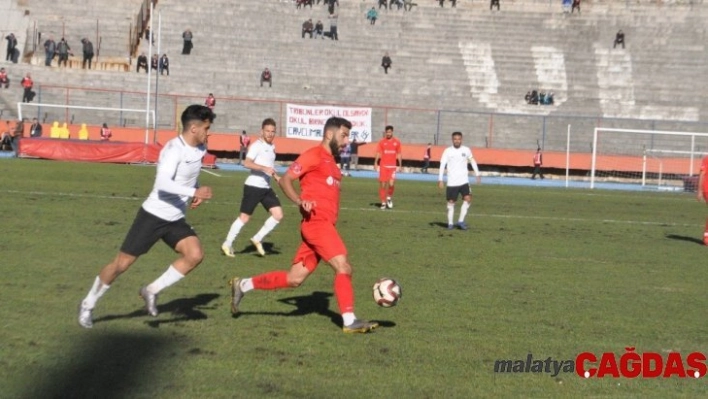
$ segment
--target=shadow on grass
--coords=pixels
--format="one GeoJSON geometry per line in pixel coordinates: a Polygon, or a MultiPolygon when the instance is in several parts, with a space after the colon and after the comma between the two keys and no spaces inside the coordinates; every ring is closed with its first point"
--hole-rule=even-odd
{"type": "MultiPolygon", "coordinates": [[[[327,292],[316,291],[308,295],[296,296],[281,299],[277,301],[296,307],[291,312],[242,312],[232,317],[236,319],[240,316],[258,315],[281,316],[303,316],[311,314],[317,314],[329,318],[332,323],[341,328],[342,326],[341,315],[335,312],[330,309],[330,299],[334,294],[327,292]]],[[[381,327],[392,327],[396,325],[393,321],[382,321],[376,320],[381,327]]]]}
{"type": "Polygon", "coordinates": [[[677,240],[690,242],[695,243],[700,245],[704,245],[704,242],[700,239],[693,237],[684,236],[672,234],[668,234],[667,233],[666,238],[677,240]]]}
{"type": "MultiPolygon", "coordinates": [[[[169,319],[152,319],[146,322],[150,327],[158,328],[161,324],[185,321],[203,320],[207,319],[207,315],[200,310],[205,308],[211,302],[221,295],[212,293],[210,294],[200,294],[190,298],[184,298],[176,299],[164,304],[158,304],[158,310],[160,315],[168,313],[173,317],[169,319]]],[[[106,321],[139,317],[149,317],[143,307],[142,309],[123,315],[108,315],[94,319],[94,323],[98,323],[106,321]]]]}
{"type": "Polygon", "coordinates": [[[42,377],[34,382],[23,397],[32,398],[89,398],[116,399],[138,396],[144,393],[147,382],[162,378],[157,374],[165,371],[157,365],[162,354],[172,352],[173,341],[153,336],[129,333],[103,333],[97,334],[89,334],[76,341],[74,347],[57,354],[56,361],[51,363],[51,368],[41,371],[42,377]]]}
{"type": "MultiPolygon", "coordinates": [[[[281,252],[273,249],[275,244],[267,242],[262,242],[262,244],[263,248],[266,253],[266,255],[269,255],[280,254],[281,252]]],[[[259,256],[260,256],[257,252],[257,251],[254,245],[250,244],[241,251],[238,253],[245,254],[253,254],[259,256]]]]}

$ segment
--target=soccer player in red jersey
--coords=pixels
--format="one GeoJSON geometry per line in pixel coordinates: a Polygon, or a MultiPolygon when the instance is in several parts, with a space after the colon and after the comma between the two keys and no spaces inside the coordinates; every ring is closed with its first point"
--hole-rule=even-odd
{"type": "MultiPolygon", "coordinates": [[[[697,189],[697,200],[708,203],[708,178],[705,177],[708,172],[708,156],[705,156],[702,161],[699,175],[699,179],[697,189]]],[[[706,222],[703,238],[704,245],[708,245],[708,218],[706,222]]]]}
{"type": "Polygon", "coordinates": [[[394,192],[395,177],[396,173],[402,165],[401,144],[399,140],[393,136],[394,130],[393,126],[389,125],[385,129],[385,137],[378,143],[374,163],[374,167],[379,173],[379,195],[381,202],[381,209],[392,208],[393,204],[392,199],[394,192]]]}
{"type": "Polygon", "coordinates": [[[377,323],[357,319],[354,313],[354,296],[352,284],[352,266],[347,259],[347,250],[335,226],[337,221],[340,201],[340,187],[342,175],[334,156],[348,144],[351,123],[344,118],[332,117],[325,122],[323,139],[321,144],[304,152],[293,162],[283,177],[279,180],[279,184],[286,196],[299,207],[302,216],[301,229],[302,242],[294,257],[289,271],[272,271],[249,278],[234,277],[230,281],[232,297],[231,310],[234,315],[239,314],[239,305],[245,293],[254,290],[272,290],[284,288],[295,288],[301,285],[317,267],[321,259],[327,261],[334,271],[334,292],[343,320],[343,332],[348,333],[366,333],[378,327],[377,323]],[[294,186],[294,181],[299,179],[300,189],[299,195],[294,186]]]}

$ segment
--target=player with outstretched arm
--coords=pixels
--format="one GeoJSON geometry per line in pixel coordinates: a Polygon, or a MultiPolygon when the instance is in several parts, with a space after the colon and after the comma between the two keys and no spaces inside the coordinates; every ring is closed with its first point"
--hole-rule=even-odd
{"type": "Polygon", "coordinates": [[[378,323],[357,319],[354,313],[354,295],[352,283],[352,266],[349,262],[345,245],[336,228],[340,202],[340,187],[342,175],[334,156],[348,143],[351,123],[344,118],[332,117],[325,122],[322,144],[305,151],[292,163],[287,171],[279,180],[279,184],[287,198],[298,206],[302,217],[300,226],[302,242],[293,259],[289,270],[274,271],[247,278],[234,277],[230,281],[232,298],[231,313],[237,316],[242,297],[251,290],[270,290],[299,287],[315,270],[322,258],[330,265],[334,272],[334,292],[343,320],[343,333],[366,333],[378,327],[378,323]],[[299,180],[300,193],[295,189],[294,180],[299,180]]]}
{"type": "Polygon", "coordinates": [[[469,184],[469,175],[467,164],[470,163],[475,173],[477,185],[481,183],[481,178],[477,164],[469,147],[462,145],[463,136],[461,132],[455,132],[451,135],[453,144],[445,149],[441,157],[439,172],[438,184],[439,188],[443,189],[443,176],[447,169],[447,186],[446,190],[448,230],[454,229],[453,221],[455,205],[458,197],[462,195],[463,201],[460,211],[459,217],[456,226],[462,230],[468,230],[468,226],[465,222],[465,218],[471,203],[471,192],[469,184]]]}
{"type": "Polygon", "coordinates": [[[191,105],[185,109],[181,116],[183,130],[181,134],[167,142],[161,151],[157,165],[156,176],[153,189],[138,211],[133,223],[115,259],[102,268],[87,295],[80,304],[78,319],[79,324],[85,328],[93,327],[92,312],[97,302],[107,291],[116,279],[123,273],[142,255],[148,252],[160,238],[180,255],[162,275],[150,284],[141,288],[139,294],[145,302],[145,306],[149,315],[154,317],[158,315],[156,300],[159,293],[164,289],[176,283],[200,264],[204,255],[201,243],[194,230],[185,220],[185,213],[188,203],[193,210],[205,200],[212,198],[211,187],[199,186],[197,180],[199,176],[211,125],[215,117],[214,113],[207,107],[199,105],[191,105]]]}

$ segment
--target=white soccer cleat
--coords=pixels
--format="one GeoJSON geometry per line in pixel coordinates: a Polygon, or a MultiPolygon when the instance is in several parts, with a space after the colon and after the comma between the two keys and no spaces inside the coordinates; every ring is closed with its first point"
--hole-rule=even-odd
{"type": "Polygon", "coordinates": [[[233,248],[225,243],[223,245],[222,243],[221,249],[224,255],[228,257],[235,257],[234,251],[233,248]]]}
{"type": "Polygon", "coordinates": [[[79,310],[78,323],[83,327],[89,329],[93,327],[92,310],[87,308],[83,306],[83,302],[79,305],[79,310]]]}
{"type": "Polygon", "coordinates": [[[391,197],[387,197],[386,202],[386,207],[389,209],[393,208],[393,203],[391,197]]]}
{"type": "Polygon", "coordinates": [[[260,256],[264,256],[266,255],[265,251],[261,242],[256,240],[253,238],[250,239],[251,243],[253,244],[260,256]]]}
{"type": "Polygon", "coordinates": [[[158,311],[156,303],[157,295],[149,293],[147,290],[147,287],[142,287],[139,292],[139,296],[145,301],[145,307],[147,311],[150,316],[155,317],[158,315],[158,311]]]}

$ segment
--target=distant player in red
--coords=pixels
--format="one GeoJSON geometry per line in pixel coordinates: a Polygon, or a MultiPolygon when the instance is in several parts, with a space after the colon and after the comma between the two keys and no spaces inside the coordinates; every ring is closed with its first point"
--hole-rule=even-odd
{"type": "Polygon", "coordinates": [[[393,136],[394,128],[389,124],[385,129],[385,137],[378,143],[374,163],[374,167],[379,173],[379,195],[381,202],[381,209],[392,208],[393,206],[392,198],[394,193],[394,188],[396,173],[402,165],[401,144],[399,140],[393,136]]]}
{"type": "Polygon", "coordinates": [[[301,285],[317,267],[321,259],[327,261],[335,272],[334,291],[343,320],[343,332],[348,333],[366,333],[378,327],[377,323],[357,319],[354,313],[354,296],[352,284],[352,267],[347,258],[347,250],[335,226],[337,221],[340,201],[340,187],[342,175],[333,154],[338,154],[348,143],[351,125],[345,118],[331,117],[326,121],[322,143],[302,153],[293,163],[279,181],[280,186],[287,197],[298,206],[302,215],[301,230],[302,242],[294,257],[289,271],[272,271],[249,278],[234,277],[230,281],[232,297],[231,312],[235,315],[239,313],[239,305],[245,293],[254,290],[272,290],[284,288],[295,288],[301,285]],[[300,189],[299,195],[294,186],[294,181],[299,179],[300,189]]]}
{"type": "MultiPolygon", "coordinates": [[[[702,202],[706,202],[708,205],[708,178],[706,178],[706,174],[708,174],[708,156],[703,158],[701,165],[697,190],[697,199],[702,202]]],[[[707,218],[704,232],[703,239],[704,244],[708,246],[708,220],[707,218]]]]}

